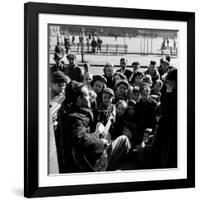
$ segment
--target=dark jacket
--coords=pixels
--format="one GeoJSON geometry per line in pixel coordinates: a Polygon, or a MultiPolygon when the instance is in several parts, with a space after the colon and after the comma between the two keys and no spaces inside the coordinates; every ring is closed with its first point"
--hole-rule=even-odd
{"type": "MultiPolygon", "coordinates": [[[[90,131],[93,121],[93,115],[89,109],[84,109],[73,108],[69,112],[62,116],[61,115],[62,121],[62,136],[64,151],[63,158],[65,161],[65,168],[62,172],[70,172],[91,171],[98,171],[96,164],[96,160],[103,156],[105,148],[103,141],[98,138],[90,131]],[[83,160],[86,155],[87,161],[83,160]],[[90,164],[88,165],[87,160],[90,164]]],[[[107,161],[105,158],[100,165],[104,165],[104,170],[107,165],[107,161]]]]}
{"type": "Polygon", "coordinates": [[[158,166],[163,167],[177,167],[177,92],[176,90],[171,93],[165,93],[161,98],[161,109],[160,107],[161,116],[158,122],[155,132],[154,150],[155,150],[157,156],[156,156],[158,160],[158,166]]]}
{"type": "Polygon", "coordinates": [[[143,135],[144,131],[146,128],[150,128],[154,129],[156,125],[156,112],[157,103],[150,97],[151,98],[147,101],[143,101],[141,98],[140,100],[136,105],[136,114],[138,121],[138,125],[139,133],[141,140],[140,142],[142,142],[143,135]]]}

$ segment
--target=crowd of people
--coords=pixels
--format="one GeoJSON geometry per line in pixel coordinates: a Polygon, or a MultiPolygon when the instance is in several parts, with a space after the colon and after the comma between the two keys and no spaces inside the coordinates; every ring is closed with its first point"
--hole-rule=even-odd
{"type": "Polygon", "coordinates": [[[69,53],[67,55],[68,65],[62,62],[63,55],[56,53],[54,54],[55,65],[50,68],[50,102],[60,96],[65,97],[61,107],[58,113],[59,133],[56,144],[58,149],[60,170],[61,173],[75,172],[98,171],[118,170],[123,163],[130,161],[142,168],[177,168],[177,69],[170,65],[170,57],[168,56],[160,60],[159,67],[154,60],[149,61],[149,66],[145,70],[140,68],[140,62],[133,61],[131,70],[127,68],[127,60],[122,57],[119,61],[120,68],[116,70],[114,65],[110,63],[106,63],[102,71],[102,75],[92,74],[89,63],[84,64],[83,70],[76,64],[76,55],[69,53]]]}
{"type": "MultiPolygon", "coordinates": [[[[72,46],[77,46],[77,52],[81,52],[84,49],[87,53],[91,53],[95,54],[97,53],[101,53],[103,40],[99,37],[101,36],[97,36],[89,34],[87,36],[82,33],[76,38],[73,34],[70,39],[70,37],[68,34],[64,35],[64,42],[65,52],[67,55],[70,51],[72,46]]],[[[58,37],[57,40],[57,44],[55,47],[55,52],[59,53],[62,50],[64,54],[64,49],[62,49],[61,42],[60,43],[58,37]]]]}

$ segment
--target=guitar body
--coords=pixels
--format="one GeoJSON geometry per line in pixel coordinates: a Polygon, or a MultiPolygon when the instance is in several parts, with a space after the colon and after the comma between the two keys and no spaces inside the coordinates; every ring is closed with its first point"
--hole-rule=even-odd
{"type": "Polygon", "coordinates": [[[75,148],[72,149],[72,153],[74,160],[81,170],[82,171],[84,172],[89,171],[95,171],[93,172],[102,171],[106,171],[108,164],[108,157],[109,159],[108,150],[107,152],[108,147],[111,143],[111,135],[109,134],[109,130],[112,124],[115,115],[111,114],[106,124],[106,126],[99,122],[97,123],[95,133],[92,133],[96,139],[101,140],[105,143],[105,147],[104,152],[96,157],[95,161],[91,162],[89,158],[82,152],[75,148]]]}

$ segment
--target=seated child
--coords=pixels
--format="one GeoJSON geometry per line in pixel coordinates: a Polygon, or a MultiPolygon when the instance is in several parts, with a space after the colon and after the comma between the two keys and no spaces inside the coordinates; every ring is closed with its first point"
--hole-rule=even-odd
{"type": "Polygon", "coordinates": [[[115,106],[116,105],[112,104],[114,97],[114,93],[112,89],[110,88],[104,88],[102,92],[102,101],[95,112],[94,111],[94,116],[95,124],[97,124],[97,122],[100,122],[105,126],[108,121],[108,120],[111,116],[111,114],[114,119],[116,115],[116,111],[115,106]]]}

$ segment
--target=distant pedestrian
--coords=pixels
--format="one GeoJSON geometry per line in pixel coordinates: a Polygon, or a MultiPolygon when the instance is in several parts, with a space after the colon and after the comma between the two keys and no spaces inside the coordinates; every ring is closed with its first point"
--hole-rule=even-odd
{"type": "Polygon", "coordinates": [[[93,38],[91,44],[92,49],[92,53],[95,54],[96,52],[97,43],[94,37],[93,38]]]}
{"type": "Polygon", "coordinates": [[[64,45],[66,50],[66,54],[68,54],[70,49],[70,44],[71,46],[70,41],[69,35],[66,35],[64,38],[64,45]]]}
{"type": "Polygon", "coordinates": [[[99,36],[97,39],[97,53],[100,52],[101,54],[101,47],[103,42],[100,38],[99,36]]]}

